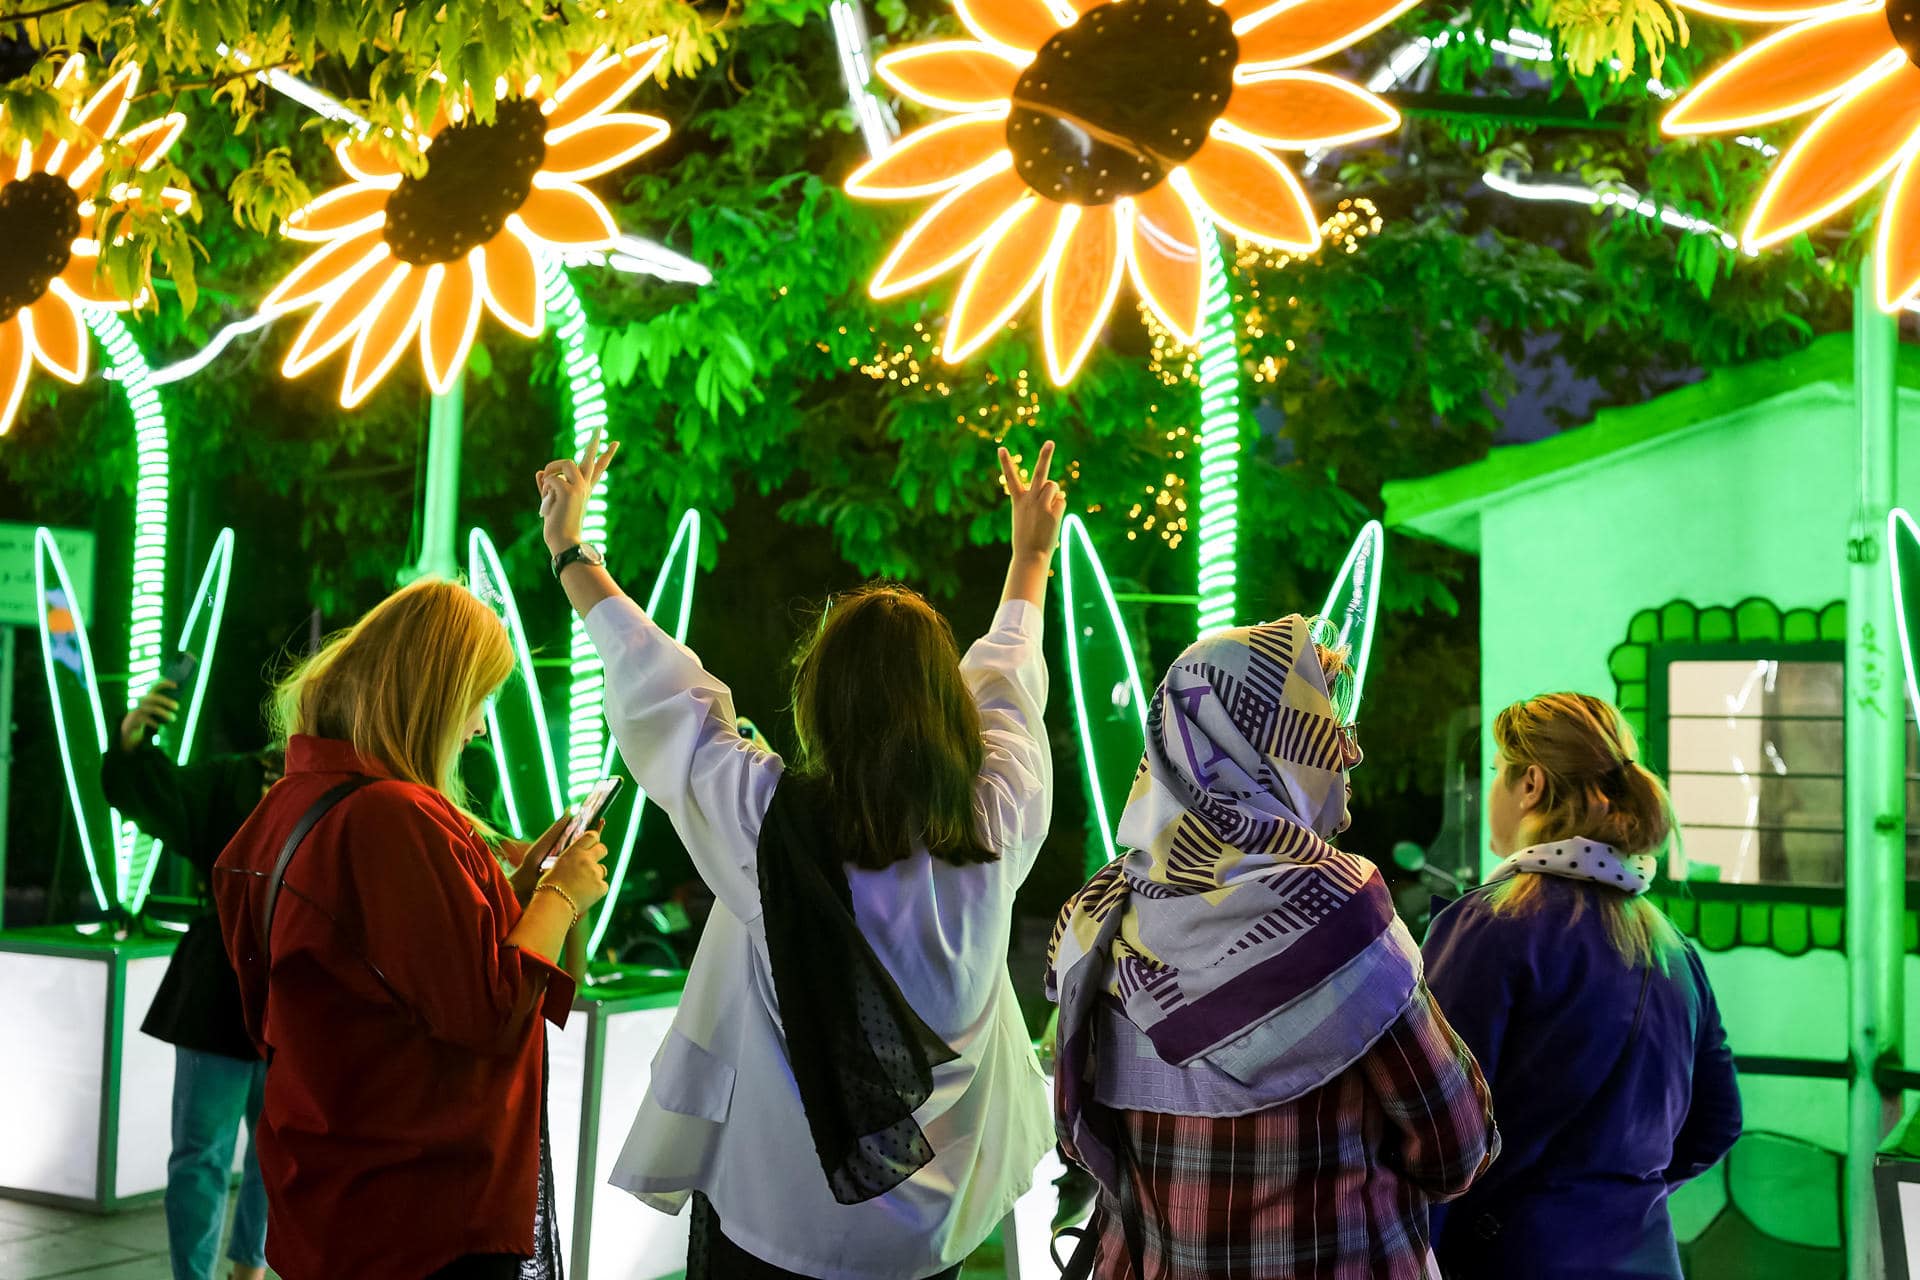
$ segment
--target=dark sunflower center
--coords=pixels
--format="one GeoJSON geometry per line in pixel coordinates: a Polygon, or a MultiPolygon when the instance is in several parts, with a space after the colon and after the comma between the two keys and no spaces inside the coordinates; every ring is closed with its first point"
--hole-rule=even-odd
{"type": "Polygon", "coordinates": [[[1096,206],[1151,189],[1201,148],[1212,124],[1227,107],[1239,48],[1229,15],[1208,0],[1119,0],[1093,9],[1042,47],[1017,83],[1006,137],[1019,174],[1035,192],[1056,201],[1096,206]]]}
{"type": "Polygon", "coordinates": [[[1920,0],[1887,0],[1884,11],[1885,17],[1894,39],[1912,64],[1920,67],[1920,0]]]}
{"type": "Polygon", "coordinates": [[[470,118],[441,130],[432,140],[425,174],[404,178],[388,201],[384,237],[398,259],[418,266],[455,260],[492,239],[526,200],[546,155],[544,116],[536,103],[518,98],[498,102],[494,122],[483,125],[470,118]]]}
{"type": "Polygon", "coordinates": [[[44,295],[51,281],[65,270],[70,260],[72,241],[80,234],[79,198],[63,179],[43,172],[0,187],[0,275],[0,324],[44,295]]]}

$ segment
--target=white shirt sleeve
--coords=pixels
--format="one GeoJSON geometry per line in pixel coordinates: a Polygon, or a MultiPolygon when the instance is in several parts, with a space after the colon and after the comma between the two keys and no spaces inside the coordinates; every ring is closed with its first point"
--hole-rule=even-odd
{"type": "Polygon", "coordinates": [[[666,813],[707,885],[738,919],[749,924],[761,915],[756,850],[765,814],[783,767],[782,759],[739,734],[731,691],[704,668],[695,654],[664,631],[630,599],[615,595],[592,608],[585,627],[606,668],[606,714],[626,766],[645,795],[666,813]]]}
{"type": "Polygon", "coordinates": [[[979,707],[986,751],[973,802],[983,840],[1004,859],[1015,883],[1025,880],[1050,827],[1053,778],[1051,753],[1043,718],[1049,682],[1042,649],[1043,610],[1022,599],[1002,603],[990,632],[972,645],[962,661],[961,672],[979,707]]]}

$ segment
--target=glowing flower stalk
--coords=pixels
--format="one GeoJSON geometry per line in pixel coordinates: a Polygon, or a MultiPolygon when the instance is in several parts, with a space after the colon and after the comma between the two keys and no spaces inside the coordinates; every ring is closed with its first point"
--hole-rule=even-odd
{"type": "Polygon", "coordinates": [[[620,239],[610,212],[581,182],[618,168],[660,144],[670,127],[657,117],[612,110],[654,72],[667,51],[664,37],[614,56],[600,50],[584,60],[549,94],[540,94],[538,79],[497,100],[494,121],[482,124],[456,104],[409,141],[423,153],[427,167],[419,177],[405,176],[394,161],[365,140],[346,138],[334,150],[351,179],[287,218],[285,235],[322,245],[270,292],[261,309],[270,314],[315,308],[286,354],[282,373],[296,378],[344,347],[348,352],[340,399],[345,408],[359,404],[417,341],[428,384],[438,394],[452,386],[474,341],[483,305],[504,326],[527,337],[537,337],[545,324],[540,252],[611,249],[620,239]]]}
{"type": "Polygon", "coordinates": [[[1702,80],[1663,118],[1663,131],[1676,136],[1739,132],[1808,115],[1814,118],[1778,159],[1744,229],[1743,242],[1752,252],[1769,247],[1811,228],[1858,201],[1890,174],[1894,176],[1881,213],[1876,254],[1878,302],[1888,312],[1920,294],[1920,0],[1822,2],[1818,0],[1676,0],[1682,7],[1712,16],[1780,25],[1779,29],[1741,51],[1702,80]]]}
{"type": "MultiPolygon", "coordinates": [[[[0,435],[10,427],[24,396],[29,373],[34,365],[76,386],[85,379],[89,368],[88,308],[124,311],[145,302],[145,291],[130,297],[119,295],[99,271],[100,242],[83,232],[114,208],[143,198],[141,189],[123,183],[103,192],[108,146],[130,153],[135,173],[152,171],[184,130],[185,116],[175,112],[121,132],[140,78],[137,64],[123,66],[69,116],[78,131],[76,139],[21,143],[11,155],[0,155],[0,226],[5,229],[5,251],[0,254],[0,435]]],[[[87,61],[77,54],[67,59],[54,79],[56,88],[85,83],[87,61]]],[[[167,210],[179,215],[191,208],[191,193],[165,186],[153,197],[167,210]]]]}
{"type": "Polygon", "coordinates": [[[880,77],[917,104],[956,114],[915,130],[847,180],[851,195],[876,200],[936,199],[892,250],[869,286],[877,299],[905,294],[966,265],[952,303],[942,346],[945,361],[956,364],[983,346],[1039,292],[1042,337],[1049,374],[1057,385],[1070,382],[1097,340],[1125,278],[1160,321],[1187,345],[1199,336],[1205,296],[1204,238],[1210,219],[1237,236],[1278,249],[1306,254],[1320,245],[1320,227],[1303,187],[1278,152],[1318,150],[1385,133],[1399,125],[1398,114],[1377,95],[1305,65],[1344,49],[1416,6],[1417,0],[1084,0],[1079,13],[1062,0],[953,0],[973,40],[935,42],[889,53],[875,64],[880,77]]]}
{"type": "MultiPolygon", "coordinates": [[[[605,386],[599,361],[586,344],[587,322],[582,305],[564,269],[556,259],[548,256],[541,265],[547,310],[559,319],[555,335],[562,348],[574,437],[573,455],[583,454],[595,432],[606,428],[608,421],[605,386]]],[[[567,799],[577,803],[601,777],[605,742],[605,668],[586,630],[584,619],[576,613],[572,618],[569,655],[571,681],[568,700],[567,799]]],[[[590,496],[581,527],[584,540],[605,545],[609,474],[590,496]]]]}
{"type": "Polygon", "coordinates": [[[1239,363],[1237,326],[1232,308],[1231,289],[1216,236],[1203,237],[1206,272],[1206,321],[1196,355],[1201,388],[1201,430],[1199,438],[1198,581],[1198,630],[1201,635],[1233,626],[1237,600],[1237,555],[1240,431],[1239,363]]]}

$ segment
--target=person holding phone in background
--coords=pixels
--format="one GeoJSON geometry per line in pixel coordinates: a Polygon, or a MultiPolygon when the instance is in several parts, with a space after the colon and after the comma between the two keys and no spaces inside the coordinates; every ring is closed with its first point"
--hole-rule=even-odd
{"type": "Polygon", "coordinates": [[[197,664],[175,663],[126,716],[101,764],[101,783],[106,800],[146,835],[193,867],[201,908],[177,946],[141,1028],[143,1032],[175,1046],[170,1152],[164,1207],[173,1280],[207,1280],[213,1274],[226,1223],[230,1174],[241,1121],[246,1120],[249,1136],[227,1255],[232,1280],[262,1280],[265,1274],[266,1203],[253,1138],[260,1111],[264,1065],[245,1029],[237,982],[228,960],[207,883],[216,858],[282,772],[283,754],[275,749],[210,757],[182,766],[154,739],[175,720],[197,664]]]}
{"type": "Polygon", "coordinates": [[[455,768],[461,749],[484,730],[486,702],[513,671],[513,654],[502,622],[463,585],[423,579],[395,593],[301,664],[276,693],[276,724],[287,736],[287,773],[218,860],[214,887],[249,1034],[268,1058],[258,1153],[272,1221],[268,1259],[284,1280],[495,1280],[557,1276],[560,1260],[545,1112],[545,1041],[540,1018],[563,1026],[576,984],[557,964],[567,937],[607,888],[599,833],[585,834],[540,870],[566,819],[529,847],[508,846],[521,868],[510,878],[487,843],[488,828],[468,811],[455,768]]]}

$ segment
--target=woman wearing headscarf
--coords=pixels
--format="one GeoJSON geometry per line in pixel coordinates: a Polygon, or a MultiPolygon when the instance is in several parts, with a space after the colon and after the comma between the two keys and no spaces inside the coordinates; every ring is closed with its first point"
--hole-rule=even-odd
{"type": "Polygon", "coordinates": [[[1061,1005],[1055,1108],[1062,1145],[1099,1180],[1099,1203],[1075,1267],[1104,1280],[1209,1280],[1225,1276],[1327,1280],[1394,1280],[1432,1275],[1426,1204],[1462,1193],[1499,1150],[1488,1093],[1476,1064],[1424,988],[1419,955],[1375,866],[1328,843],[1347,823],[1348,773],[1363,757],[1328,696],[1344,658],[1313,644],[1311,623],[1296,614],[1269,624],[1217,632],[1192,645],[1171,667],[1150,704],[1145,757],[1118,829],[1125,852],[1091,879],[1063,910],[1054,938],[1048,989],[1061,1005]]]}
{"type": "Polygon", "coordinates": [[[1495,1084],[1507,1145],[1499,1165],[1435,1224],[1438,1253],[1447,1274],[1466,1280],[1680,1280],[1682,1270],[1667,1206],[1670,1190],[1714,1165],[1740,1136],[1742,1112],[1733,1062],[1701,959],[1645,895],[1673,822],[1660,779],[1637,762],[1632,735],[1613,706],[1591,695],[1558,692],[1511,705],[1496,717],[1492,733],[1496,756],[1487,809],[1493,851],[1503,859],[1484,885],[1438,914],[1424,945],[1433,986],[1495,1084]]]}

